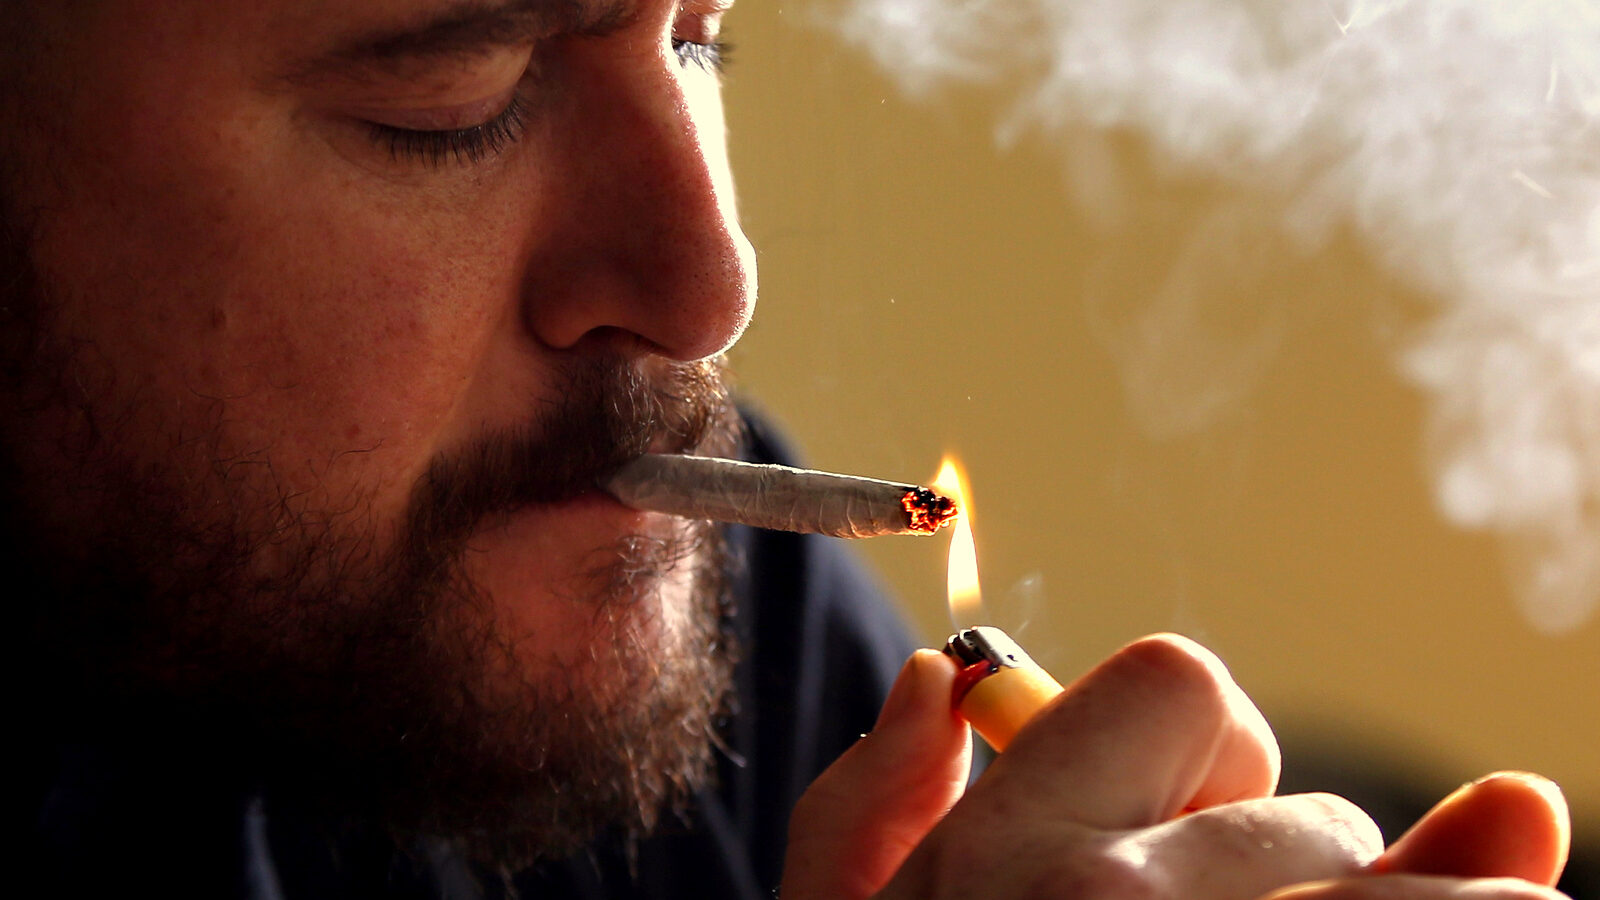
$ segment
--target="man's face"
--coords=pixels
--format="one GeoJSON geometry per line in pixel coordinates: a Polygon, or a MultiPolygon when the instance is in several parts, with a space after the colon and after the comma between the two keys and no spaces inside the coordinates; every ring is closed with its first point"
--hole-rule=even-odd
{"type": "MultiPolygon", "coordinates": [[[[7,148],[9,219],[25,226],[32,283],[9,303],[28,355],[5,391],[12,504],[44,588],[140,635],[141,651],[119,660],[115,633],[88,641],[117,674],[206,708],[248,689],[275,730],[312,706],[305,746],[382,755],[389,739],[430,734],[464,759],[573,779],[599,742],[678,774],[701,765],[657,734],[712,703],[691,660],[716,639],[716,607],[695,594],[705,554],[695,530],[667,518],[631,512],[589,490],[595,476],[630,452],[715,442],[726,409],[708,359],[739,337],[754,302],[753,256],[735,221],[716,76],[707,63],[723,0],[436,0],[108,1],[47,5],[24,59],[15,143],[7,148]],[[74,595],[117,590],[120,612],[74,595]],[[321,736],[361,719],[357,735],[321,736]]],[[[455,788],[514,792],[499,775],[467,776],[455,788]]],[[[423,826],[454,821],[421,812],[423,826]]],[[[550,807],[545,819],[579,817],[550,807]]]]}

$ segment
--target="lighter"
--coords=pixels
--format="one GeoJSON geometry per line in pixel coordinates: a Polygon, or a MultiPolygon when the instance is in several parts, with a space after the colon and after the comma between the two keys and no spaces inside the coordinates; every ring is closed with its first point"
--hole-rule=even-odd
{"type": "Polygon", "coordinates": [[[1063,687],[1047,672],[1036,664],[1008,634],[993,626],[974,626],[950,636],[943,651],[960,665],[953,694],[953,704],[979,734],[998,752],[1004,751],[1019,730],[1042,708],[1063,691],[1063,687]]]}

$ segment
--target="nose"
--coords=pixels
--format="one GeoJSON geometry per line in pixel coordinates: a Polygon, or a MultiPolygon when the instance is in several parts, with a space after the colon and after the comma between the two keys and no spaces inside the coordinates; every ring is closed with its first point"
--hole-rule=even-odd
{"type": "Polygon", "coordinates": [[[557,100],[559,115],[546,118],[567,133],[545,144],[561,148],[560,175],[548,170],[540,181],[550,185],[541,204],[554,233],[536,234],[524,288],[526,325],[538,341],[553,349],[570,349],[587,341],[642,340],[650,351],[676,360],[695,360],[718,354],[734,344],[749,322],[756,295],[754,253],[739,227],[725,145],[719,89],[713,74],[684,68],[670,51],[620,60],[598,48],[574,50],[572,66],[585,70],[557,100]]]}

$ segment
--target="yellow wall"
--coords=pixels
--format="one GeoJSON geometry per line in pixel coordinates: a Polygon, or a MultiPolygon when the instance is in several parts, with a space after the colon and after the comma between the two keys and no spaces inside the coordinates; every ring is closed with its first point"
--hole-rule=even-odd
{"type": "MultiPolygon", "coordinates": [[[[1397,375],[1393,360],[1404,330],[1426,315],[1425,304],[1385,277],[1353,239],[1304,259],[1250,212],[1210,219],[1222,187],[1156,176],[1129,137],[1080,135],[1074,170],[1043,142],[997,149],[989,95],[973,88],[912,104],[864,60],[772,2],[747,2],[729,18],[735,59],[728,81],[730,130],[746,228],[759,251],[762,292],[755,324],[734,357],[742,386],[786,424],[814,465],[903,480],[929,478],[946,448],[966,460],[976,494],[977,534],[990,614],[1063,679],[1139,633],[1176,629],[1209,643],[1276,722],[1306,723],[1395,752],[1442,783],[1502,767],[1532,768],[1558,778],[1588,821],[1600,820],[1600,619],[1559,637],[1537,635],[1516,611],[1493,538],[1453,529],[1435,512],[1423,458],[1424,399],[1397,375]],[[1100,185],[1113,175],[1123,187],[1120,218],[1105,221],[1093,204],[1069,202],[1065,181],[1100,185]],[[1203,227],[1248,238],[1185,255],[1184,238],[1203,227]],[[1197,328],[1173,331],[1182,309],[1198,310],[1197,328]],[[1129,365],[1143,373],[1131,389],[1122,371],[1129,365]]],[[[885,539],[861,547],[896,590],[923,637],[935,643],[951,628],[943,602],[943,540],[885,539]]]]}

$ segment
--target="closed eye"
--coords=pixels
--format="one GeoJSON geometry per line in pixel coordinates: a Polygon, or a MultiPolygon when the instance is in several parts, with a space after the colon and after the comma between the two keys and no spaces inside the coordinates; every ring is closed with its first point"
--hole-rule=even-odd
{"type": "Polygon", "coordinates": [[[475,164],[497,156],[521,137],[526,127],[527,108],[519,97],[513,94],[504,110],[480,124],[456,129],[428,130],[404,128],[376,122],[368,123],[373,140],[386,148],[392,159],[398,162],[417,162],[436,168],[447,162],[463,165],[475,164]]]}

